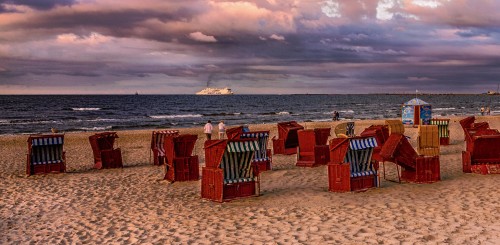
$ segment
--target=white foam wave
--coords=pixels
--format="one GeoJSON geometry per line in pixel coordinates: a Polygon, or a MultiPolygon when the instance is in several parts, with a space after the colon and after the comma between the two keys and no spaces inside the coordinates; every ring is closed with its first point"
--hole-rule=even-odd
{"type": "Polygon", "coordinates": [[[79,130],[90,131],[100,131],[112,129],[112,126],[108,126],[104,127],[84,127],[78,128],[79,130]]]}
{"type": "Polygon", "coordinates": [[[310,121],[317,122],[323,122],[332,121],[332,119],[314,119],[310,121]]]}
{"type": "Polygon", "coordinates": [[[276,113],[278,115],[289,115],[290,113],[291,112],[284,111],[276,113]]]}
{"type": "Polygon", "coordinates": [[[9,124],[10,122],[10,120],[2,119],[0,119],[0,124],[9,124]]]}
{"type": "Polygon", "coordinates": [[[342,110],[338,112],[342,113],[354,113],[354,111],[352,110],[342,110]]]}
{"type": "Polygon", "coordinates": [[[431,110],[438,111],[443,111],[450,110],[454,110],[457,108],[451,107],[447,108],[434,108],[431,110]]]}
{"type": "Polygon", "coordinates": [[[182,118],[194,118],[201,117],[204,115],[198,114],[183,114],[181,115],[153,115],[149,116],[150,118],[157,119],[165,119],[182,118]]]}
{"type": "Polygon", "coordinates": [[[121,119],[116,119],[102,118],[99,118],[95,119],[90,119],[85,121],[92,122],[109,122],[114,121],[118,121],[121,119]]]}
{"type": "Polygon", "coordinates": [[[97,111],[103,109],[101,108],[70,108],[74,111],[97,111]]]}

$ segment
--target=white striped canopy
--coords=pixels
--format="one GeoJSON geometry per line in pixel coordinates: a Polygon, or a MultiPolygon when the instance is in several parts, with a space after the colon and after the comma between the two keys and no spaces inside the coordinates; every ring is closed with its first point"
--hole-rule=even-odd
{"type": "Polygon", "coordinates": [[[257,161],[262,161],[267,160],[269,159],[267,155],[267,142],[269,137],[269,133],[267,132],[258,132],[254,133],[250,132],[248,133],[242,133],[239,138],[257,138],[258,144],[259,144],[259,148],[260,149],[255,152],[254,160],[257,161]]]}
{"type": "Polygon", "coordinates": [[[373,148],[378,146],[377,143],[376,139],[373,137],[368,137],[370,138],[358,139],[350,139],[349,141],[350,147],[350,149],[355,150],[360,150],[368,148],[373,148]]]}
{"type": "Polygon", "coordinates": [[[226,148],[228,152],[252,152],[257,151],[260,149],[257,141],[237,141],[235,142],[233,141],[228,143],[226,148]]]}
{"type": "Polygon", "coordinates": [[[153,144],[158,151],[158,155],[161,156],[165,156],[164,141],[165,137],[171,135],[175,135],[179,133],[179,131],[177,130],[165,130],[163,131],[154,131],[154,135],[153,138],[154,144],[153,144]]]}
{"type": "Polygon", "coordinates": [[[58,137],[42,138],[33,138],[32,141],[32,146],[36,146],[51,145],[62,145],[64,142],[64,137],[62,136],[58,137]]]}
{"type": "Polygon", "coordinates": [[[32,147],[31,158],[31,164],[35,165],[42,164],[48,164],[59,163],[63,162],[63,145],[61,144],[55,144],[51,145],[39,145],[32,147]]]}

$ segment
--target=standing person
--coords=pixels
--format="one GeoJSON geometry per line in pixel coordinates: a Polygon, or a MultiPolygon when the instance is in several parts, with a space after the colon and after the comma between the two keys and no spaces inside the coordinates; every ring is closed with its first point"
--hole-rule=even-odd
{"type": "Polygon", "coordinates": [[[490,107],[486,107],[486,115],[490,115],[490,107]]]}
{"type": "Polygon", "coordinates": [[[485,108],[483,107],[481,107],[480,111],[482,116],[484,116],[485,108]]]}
{"type": "Polygon", "coordinates": [[[211,125],[211,120],[207,120],[209,121],[205,124],[204,129],[204,133],[206,134],[207,140],[211,140],[211,136],[213,128],[212,123],[211,125]]]}
{"type": "Polygon", "coordinates": [[[333,121],[336,121],[337,120],[336,115],[337,115],[337,111],[334,111],[333,114],[333,121]]]}
{"type": "Polygon", "coordinates": [[[338,121],[340,116],[339,112],[337,111],[336,110],[335,115],[336,121],[338,121]]]}
{"type": "Polygon", "coordinates": [[[223,120],[222,119],[218,125],[219,133],[219,139],[224,139],[226,130],[226,125],[225,125],[223,120]]]}

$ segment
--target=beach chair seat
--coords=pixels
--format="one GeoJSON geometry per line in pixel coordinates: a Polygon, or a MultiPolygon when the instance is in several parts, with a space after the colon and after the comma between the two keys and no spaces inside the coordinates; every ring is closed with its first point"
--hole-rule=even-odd
{"type": "MultiPolygon", "coordinates": [[[[178,135],[180,131],[176,130],[164,130],[160,131],[154,131],[152,132],[151,143],[151,152],[153,155],[153,165],[160,165],[164,164],[166,160],[165,157],[164,141],[165,137],[169,136],[170,135],[178,135]]],[[[151,162],[151,154],[150,155],[150,164],[151,162]]]]}
{"type": "Polygon", "coordinates": [[[449,125],[450,119],[446,119],[440,118],[439,119],[433,118],[430,122],[431,125],[437,125],[438,127],[439,140],[440,145],[449,145],[450,143],[450,136],[449,125]]]}
{"type": "Polygon", "coordinates": [[[486,134],[482,135],[477,135],[472,137],[472,143],[470,148],[462,152],[463,170],[464,173],[492,174],[500,174],[500,135],[497,130],[497,134],[489,135],[486,134]]]}
{"type": "MultiPolygon", "coordinates": [[[[404,135],[396,133],[392,133],[382,148],[380,154],[385,161],[394,162],[399,167],[401,167],[400,181],[403,180],[408,182],[421,183],[432,183],[440,180],[440,167],[439,156],[428,156],[418,155],[404,135]]],[[[385,169],[384,171],[384,179],[385,177],[385,169]]],[[[398,174],[399,176],[399,169],[398,174]]]]}
{"type": "Polygon", "coordinates": [[[334,130],[336,137],[340,138],[345,137],[342,135],[348,135],[346,136],[351,137],[355,136],[355,131],[354,133],[355,127],[355,123],[353,122],[343,122],[345,123],[341,123],[335,126],[334,130]]]}
{"type": "Polygon", "coordinates": [[[298,145],[297,159],[296,166],[303,167],[314,167],[322,165],[326,165],[329,161],[329,149],[327,143],[328,138],[330,135],[331,128],[315,128],[317,129],[301,130],[298,131],[299,147],[298,145]]]}
{"type": "Polygon", "coordinates": [[[378,186],[378,163],[372,159],[373,149],[378,146],[375,138],[358,136],[359,137],[343,138],[335,138],[331,140],[329,149],[330,153],[330,160],[328,167],[329,191],[336,192],[361,191],[378,186]]]}
{"type": "Polygon", "coordinates": [[[402,121],[400,120],[386,120],[385,123],[389,128],[389,134],[397,133],[400,134],[404,135],[405,129],[402,121]]]}
{"type": "Polygon", "coordinates": [[[284,122],[278,123],[278,138],[274,137],[272,138],[273,146],[273,150],[274,154],[280,154],[291,155],[297,153],[298,142],[298,138],[297,131],[305,128],[294,121],[290,121],[288,122],[284,122]]]}
{"type": "Polygon", "coordinates": [[[164,142],[164,146],[166,159],[165,174],[164,179],[165,179],[171,182],[178,181],[190,181],[199,180],[199,160],[197,155],[192,155],[193,150],[198,137],[197,135],[183,134],[170,134],[165,137],[164,142]]]}
{"type": "Polygon", "coordinates": [[[376,161],[380,162],[384,161],[380,155],[380,151],[382,147],[388,138],[389,136],[389,127],[386,125],[371,125],[370,127],[366,128],[365,128],[363,132],[361,132],[360,136],[367,137],[373,137],[376,139],[377,143],[377,147],[374,148],[373,153],[372,159],[376,160],[376,161]]]}
{"type": "Polygon", "coordinates": [[[464,140],[467,142],[468,138],[472,137],[474,133],[478,130],[485,129],[489,129],[489,123],[487,122],[480,122],[476,123],[475,121],[475,117],[473,116],[469,116],[459,121],[460,125],[461,125],[464,132],[464,140]]]}
{"type": "Polygon", "coordinates": [[[431,156],[438,156],[440,153],[440,144],[438,126],[436,125],[418,125],[418,136],[417,140],[418,146],[418,152],[420,155],[431,156]]]}
{"type": "Polygon", "coordinates": [[[248,138],[244,139],[220,140],[207,140],[205,143],[205,166],[202,170],[201,197],[213,201],[222,202],[234,199],[259,195],[260,178],[258,174],[254,168],[252,163],[255,153],[260,150],[259,143],[255,138],[248,138]]]}
{"type": "Polygon", "coordinates": [[[61,173],[66,171],[66,163],[64,147],[64,134],[53,134],[51,135],[30,135],[27,140],[28,144],[28,150],[26,168],[26,174],[28,175],[51,173],[61,173]]]}
{"type": "Polygon", "coordinates": [[[257,174],[265,171],[272,170],[272,157],[271,150],[267,148],[268,144],[269,136],[269,131],[251,131],[249,132],[242,132],[238,137],[241,139],[253,139],[257,140],[259,146],[259,150],[255,151],[254,157],[252,163],[255,170],[257,174]]]}
{"type": "Polygon", "coordinates": [[[121,148],[114,148],[115,141],[118,136],[116,132],[103,132],[101,133],[97,133],[89,137],[89,142],[90,142],[94,157],[94,168],[98,169],[109,168],[122,168],[123,166],[121,152],[121,148]]]}

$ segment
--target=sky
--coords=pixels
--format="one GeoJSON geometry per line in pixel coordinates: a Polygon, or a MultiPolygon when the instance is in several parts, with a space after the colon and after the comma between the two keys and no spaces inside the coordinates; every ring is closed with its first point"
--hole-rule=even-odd
{"type": "Polygon", "coordinates": [[[496,90],[500,80],[500,0],[261,0],[247,1],[191,0],[174,1],[158,0],[0,0],[0,94],[131,94],[137,92],[144,94],[192,94],[206,87],[230,87],[236,94],[259,94],[320,93],[324,94],[365,93],[413,93],[417,90],[423,93],[483,93],[489,90],[496,90]]]}

